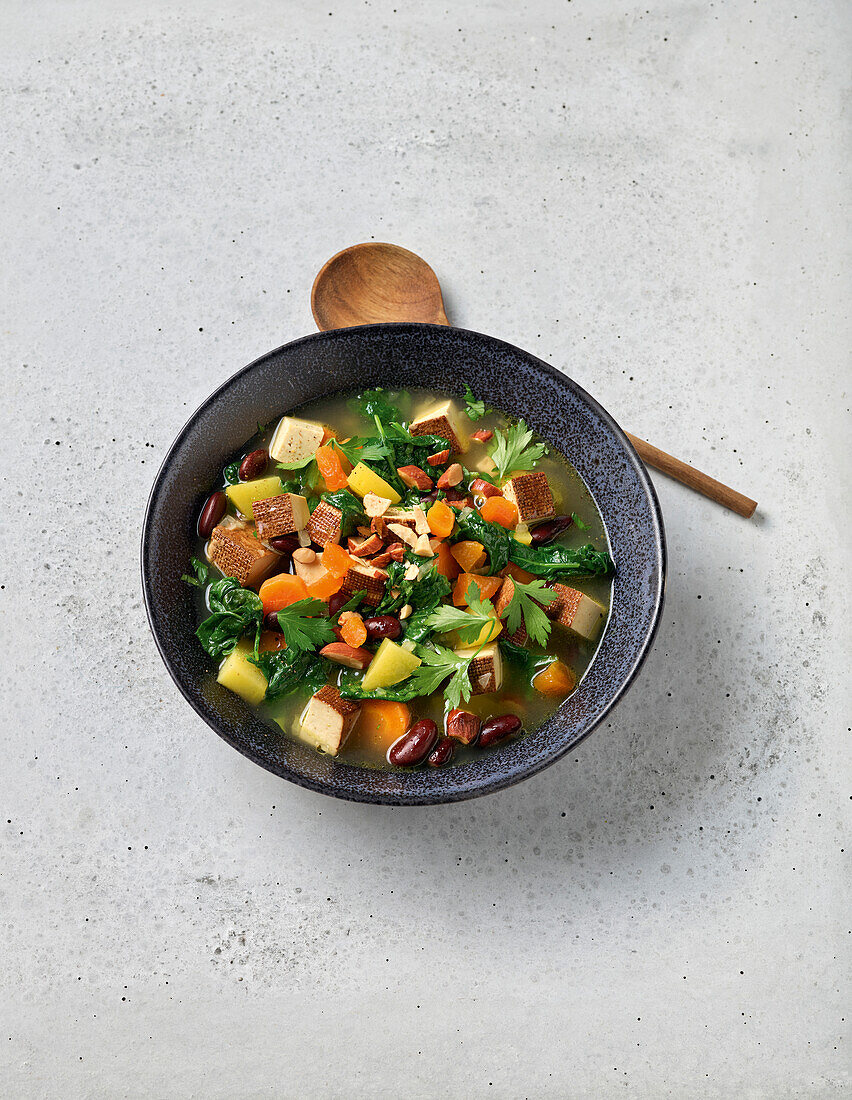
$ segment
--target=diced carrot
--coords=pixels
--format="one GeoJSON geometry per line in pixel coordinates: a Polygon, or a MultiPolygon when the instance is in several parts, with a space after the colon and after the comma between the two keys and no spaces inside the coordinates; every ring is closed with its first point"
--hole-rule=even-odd
{"type": "Polygon", "coordinates": [[[343,577],[354,562],[349,554],[337,543],[330,542],[325,545],[322,555],[322,565],[329,573],[336,577],[343,577]]]}
{"type": "Polygon", "coordinates": [[[536,579],[534,575],[518,566],[513,562],[509,562],[502,571],[502,575],[511,577],[523,583],[528,583],[536,579]]]}
{"type": "Polygon", "coordinates": [[[483,519],[489,522],[498,524],[508,529],[514,528],[517,524],[519,519],[518,509],[514,503],[501,496],[492,496],[485,500],[480,511],[483,519]]]}
{"type": "Polygon", "coordinates": [[[502,583],[502,577],[480,576],[463,572],[456,581],[453,593],[453,602],[455,606],[463,606],[467,603],[466,594],[471,583],[475,584],[479,591],[481,600],[492,598],[498,591],[502,583]]]}
{"type": "Polygon", "coordinates": [[[562,697],[568,695],[576,686],[577,681],[575,673],[560,660],[555,660],[533,678],[532,685],[542,695],[562,697]]]}
{"type": "Polygon", "coordinates": [[[427,513],[427,522],[432,534],[438,537],[447,537],[452,532],[456,519],[454,512],[447,504],[440,500],[436,500],[427,513]]]}
{"type": "Polygon", "coordinates": [[[367,638],[367,632],[362,616],[352,611],[340,615],[341,637],[344,642],[354,648],[362,647],[367,638]]]}
{"type": "Polygon", "coordinates": [[[354,745],[359,748],[377,751],[383,755],[392,744],[405,733],[409,726],[411,719],[410,709],[405,703],[387,700],[364,700],[361,704],[361,711],[348,743],[350,748],[354,745]]]}
{"type": "Polygon", "coordinates": [[[283,634],[273,631],[262,631],[258,647],[260,652],[271,652],[286,648],[286,645],[283,634]]]}
{"type": "Polygon", "coordinates": [[[449,544],[445,542],[440,542],[438,546],[438,551],[437,572],[452,582],[459,575],[460,569],[459,565],[453,556],[449,544]]]}
{"type": "Polygon", "coordinates": [[[330,573],[328,573],[315,582],[307,586],[307,594],[311,597],[327,601],[343,586],[344,576],[335,577],[330,573]]]}
{"type": "Polygon", "coordinates": [[[474,540],[462,540],[454,545],[451,549],[451,553],[463,571],[468,572],[481,567],[485,564],[486,556],[483,544],[474,540]]]}
{"type": "Polygon", "coordinates": [[[319,471],[325,482],[328,491],[334,491],[346,487],[348,474],[344,469],[342,459],[339,451],[333,447],[321,445],[317,450],[315,455],[319,471]]]}
{"type": "Polygon", "coordinates": [[[259,595],[263,604],[264,614],[279,610],[307,597],[308,591],[303,579],[297,575],[281,573],[274,576],[264,581],[259,590],[259,595]]]}
{"type": "Polygon", "coordinates": [[[321,446],[325,446],[330,440],[338,438],[335,430],[324,424],[323,429],[323,435],[321,441],[321,446]]]}

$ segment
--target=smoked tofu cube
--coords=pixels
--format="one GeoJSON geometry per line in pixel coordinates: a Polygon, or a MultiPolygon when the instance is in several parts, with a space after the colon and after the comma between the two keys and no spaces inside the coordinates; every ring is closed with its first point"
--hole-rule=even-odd
{"type": "Polygon", "coordinates": [[[462,425],[461,418],[452,401],[447,401],[429,409],[411,422],[409,429],[410,435],[435,435],[447,440],[452,453],[463,453],[468,449],[469,441],[462,425]]]}
{"type": "Polygon", "coordinates": [[[270,456],[276,461],[284,463],[299,462],[312,455],[321,444],[325,429],[322,424],[285,416],[279,423],[269,449],[270,456]]]}
{"type": "MultiPolygon", "coordinates": [[[[474,695],[490,693],[500,690],[503,680],[502,656],[496,642],[482,647],[469,667],[469,675],[474,695]]],[[[472,657],[478,652],[476,646],[455,650],[458,656],[467,658],[472,657]]]]}
{"type": "Polygon", "coordinates": [[[504,497],[516,505],[519,515],[519,522],[525,524],[533,520],[546,518],[555,515],[554,502],[546,475],[540,472],[516,474],[502,486],[504,497]]]}
{"type": "Polygon", "coordinates": [[[254,587],[260,582],[279,559],[279,555],[262,544],[255,529],[231,517],[227,517],[212,532],[207,551],[209,560],[225,575],[235,578],[242,587],[254,587]]]}
{"type": "Polygon", "coordinates": [[[411,531],[415,531],[417,527],[417,516],[414,510],[401,508],[390,507],[385,512],[382,517],[387,525],[393,523],[410,528],[411,531]]]}
{"type": "Polygon", "coordinates": [[[318,692],[312,696],[302,716],[296,731],[297,735],[304,741],[315,748],[334,756],[338,754],[360,713],[360,705],[353,701],[341,698],[338,688],[327,684],[318,692]]]}
{"type": "Polygon", "coordinates": [[[308,533],[315,544],[323,547],[329,543],[339,543],[342,536],[343,514],[341,510],[324,501],[320,501],[310,517],[307,527],[308,533]]]}
{"type": "Polygon", "coordinates": [[[558,624],[585,639],[591,641],[597,638],[605,617],[605,608],[584,594],[558,582],[552,582],[547,586],[558,594],[559,598],[548,605],[545,609],[546,614],[558,624]]]}
{"type": "Polygon", "coordinates": [[[372,607],[379,604],[384,594],[388,574],[384,570],[366,565],[360,566],[353,566],[349,568],[345,576],[340,592],[348,600],[357,592],[362,591],[366,593],[364,602],[372,607]]]}
{"type": "Polygon", "coordinates": [[[267,540],[294,533],[305,528],[310,518],[306,498],[289,492],[269,498],[253,501],[252,510],[260,539],[267,540]]]}
{"type": "MultiPolygon", "coordinates": [[[[506,575],[494,603],[494,607],[498,617],[500,617],[513,599],[515,589],[513,577],[506,575]]],[[[518,646],[524,646],[528,639],[528,634],[523,621],[513,634],[506,634],[507,640],[518,646]]],[[[508,627],[504,622],[504,629],[508,632],[508,627]]]]}

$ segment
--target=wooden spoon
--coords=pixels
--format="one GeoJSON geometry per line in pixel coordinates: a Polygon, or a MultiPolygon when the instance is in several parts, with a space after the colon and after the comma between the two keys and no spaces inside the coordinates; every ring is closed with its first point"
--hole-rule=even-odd
{"type": "MultiPolygon", "coordinates": [[[[317,274],[311,293],[312,313],[320,331],[364,324],[410,321],[449,325],[437,276],[423,259],[406,249],[388,243],[363,243],[343,250],[331,258],[317,274]]],[[[757,506],[756,502],[647,442],[629,433],[625,433],[644,462],[742,516],[751,518],[757,506]]]]}

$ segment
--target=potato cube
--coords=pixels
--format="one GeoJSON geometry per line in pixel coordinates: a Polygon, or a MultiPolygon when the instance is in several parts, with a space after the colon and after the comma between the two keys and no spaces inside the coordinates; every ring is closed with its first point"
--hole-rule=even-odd
{"type": "Polygon", "coordinates": [[[483,648],[477,653],[477,647],[469,647],[456,650],[457,655],[461,657],[475,657],[469,668],[469,676],[474,695],[490,693],[500,690],[503,680],[503,670],[502,657],[497,643],[491,643],[483,648]]]}
{"type": "Polygon", "coordinates": [[[468,448],[469,442],[459,414],[452,401],[447,401],[432,407],[414,419],[409,426],[410,435],[435,435],[447,440],[452,453],[464,453],[468,448]]]}
{"type": "Polygon", "coordinates": [[[360,712],[360,705],[353,701],[341,698],[338,688],[327,684],[318,692],[312,696],[296,728],[296,733],[302,740],[316,748],[333,756],[337,755],[355,723],[360,712]]]}
{"type": "Polygon", "coordinates": [[[283,463],[291,463],[301,461],[314,453],[321,444],[324,433],[324,427],[317,423],[286,416],[279,422],[269,450],[270,456],[276,461],[283,463]]]}
{"type": "Polygon", "coordinates": [[[496,640],[503,633],[504,625],[496,617],[483,624],[479,634],[471,641],[459,641],[457,632],[452,632],[446,636],[456,651],[470,649],[476,649],[496,640]]]}
{"type": "Polygon", "coordinates": [[[604,607],[584,594],[558,582],[551,582],[547,586],[557,593],[559,598],[545,608],[546,614],[558,624],[587,640],[594,640],[598,635],[606,613],[604,607]]]}
{"type": "Polygon", "coordinates": [[[503,486],[503,496],[516,505],[519,515],[519,522],[524,525],[533,520],[549,517],[555,514],[554,502],[546,475],[540,472],[532,472],[518,474],[509,479],[503,486]]]}
{"type": "Polygon", "coordinates": [[[392,686],[407,678],[423,662],[416,655],[386,637],[381,643],[365,674],[362,684],[364,692],[392,686]]]}
{"type": "Polygon", "coordinates": [[[258,704],[263,700],[267,687],[267,681],[261,670],[247,660],[253,653],[253,645],[246,639],[242,639],[223,663],[217,676],[218,682],[251,704],[258,704]]]}
{"type": "Polygon", "coordinates": [[[320,501],[311,516],[307,525],[307,531],[314,543],[323,547],[329,543],[339,543],[342,536],[343,516],[342,511],[325,501],[320,501]]]}
{"type": "Polygon", "coordinates": [[[280,479],[276,476],[270,476],[228,486],[225,491],[229,499],[243,516],[251,518],[253,514],[252,508],[255,501],[274,497],[282,494],[283,490],[280,479]]]}
{"type": "Polygon", "coordinates": [[[242,587],[253,587],[261,581],[279,558],[278,554],[264,546],[253,527],[227,516],[213,531],[208,546],[208,559],[225,575],[235,578],[242,587]]]}
{"type": "Polygon", "coordinates": [[[294,533],[305,528],[309,520],[309,510],[304,496],[288,493],[269,498],[253,501],[252,508],[260,539],[267,540],[294,533]]]}
{"type": "Polygon", "coordinates": [[[364,462],[359,462],[348,476],[348,486],[353,493],[362,498],[368,493],[372,493],[382,498],[389,499],[393,505],[401,502],[401,497],[392,486],[372,470],[364,462]]]}

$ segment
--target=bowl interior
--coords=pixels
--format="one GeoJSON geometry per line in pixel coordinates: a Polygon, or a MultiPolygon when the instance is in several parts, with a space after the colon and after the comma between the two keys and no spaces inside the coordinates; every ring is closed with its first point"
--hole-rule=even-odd
{"type": "Polygon", "coordinates": [[[276,774],[310,788],[342,798],[394,804],[425,804],[458,800],[500,789],[531,775],[559,759],[598,724],[629,685],[650,646],[662,609],[666,547],[658,504],[646,472],[616,423],[585,391],[541,361],[515,347],[478,333],[438,326],[399,323],[340,330],[308,336],[269,353],[231,378],[198,409],[173,444],[156,478],[145,519],[142,546],[143,590],[152,631],[167,667],[184,696],[217,733],[252,760],[276,774]],[[581,685],[540,730],[467,763],[443,769],[399,773],[357,768],[337,762],[268,729],[241,699],[214,682],[211,661],[197,643],[190,590],[180,579],[188,564],[198,511],[224,466],[263,423],[270,422],[303,403],[336,392],[383,386],[398,389],[425,387],[461,396],[466,381],[484,401],[511,415],[521,416],[569,459],[589,487],[604,518],[617,570],[611,612],[601,645],[581,685]]]}

